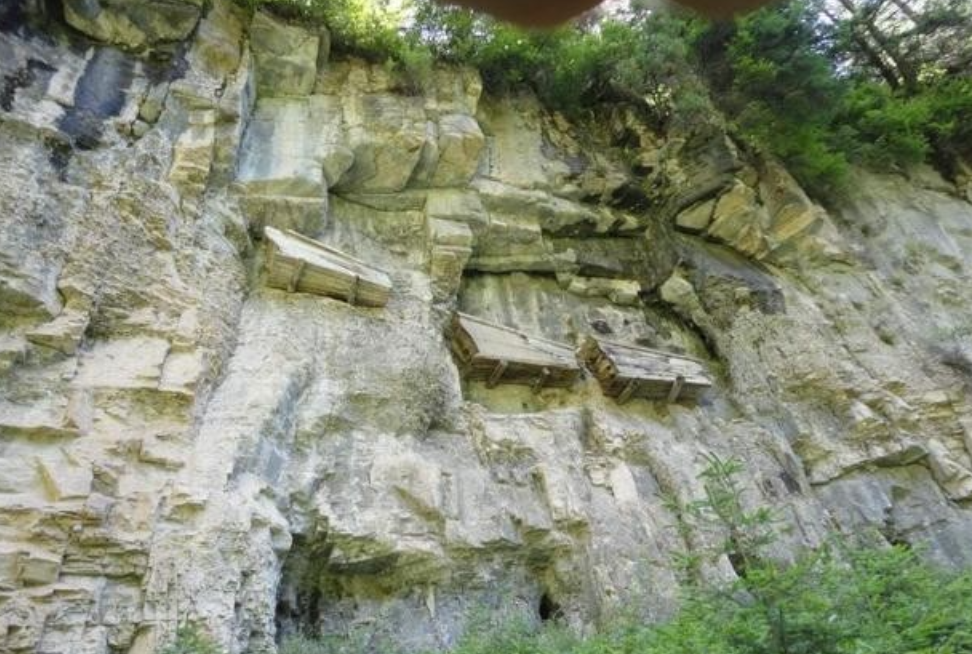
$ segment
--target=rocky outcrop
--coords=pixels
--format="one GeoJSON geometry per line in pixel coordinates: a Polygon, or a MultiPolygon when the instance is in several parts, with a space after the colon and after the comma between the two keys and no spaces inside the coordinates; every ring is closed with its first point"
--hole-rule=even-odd
{"type": "Polygon", "coordinates": [[[204,4],[203,0],[64,0],[64,16],[69,25],[99,41],[119,45],[126,48],[137,49],[180,41],[188,37],[199,21],[204,4]]]}
{"type": "MultiPolygon", "coordinates": [[[[971,284],[972,207],[955,187],[926,171],[922,181],[860,173],[854,197],[830,212],[811,201],[777,162],[747,160],[718,129],[692,139],[655,132],[619,109],[589,125],[569,123],[527,97],[487,98],[473,70],[438,68],[421,94],[386,67],[328,58],[328,35],[264,14],[251,18],[224,1],[69,4],[68,22],[97,43],[86,50],[19,26],[0,35],[0,425],[0,651],[155,653],[184,621],[197,621],[228,653],[272,652],[281,635],[297,630],[345,635],[417,650],[448,648],[483,613],[539,621],[542,602],[579,628],[599,624],[620,609],[663,620],[678,604],[676,560],[688,548],[671,507],[699,498],[698,474],[709,451],[745,461],[744,501],[774,507],[788,524],[777,554],[816,544],[834,528],[923,546],[945,565],[972,564],[971,284]],[[610,401],[588,376],[569,389],[496,386],[461,381],[442,334],[454,309],[573,345],[589,335],[700,356],[717,375],[715,387],[696,405],[610,401]],[[262,275],[264,225],[293,228],[388,271],[394,290],[384,310],[265,287],[262,275]],[[174,57],[162,67],[142,50],[174,57]]],[[[727,560],[708,574],[733,575],[727,560]]]]}

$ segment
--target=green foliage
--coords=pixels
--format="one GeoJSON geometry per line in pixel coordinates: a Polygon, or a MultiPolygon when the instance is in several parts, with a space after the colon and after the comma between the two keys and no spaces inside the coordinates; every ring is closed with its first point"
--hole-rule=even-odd
{"type": "Polygon", "coordinates": [[[928,87],[923,94],[923,99],[927,104],[929,120],[923,127],[929,141],[933,146],[941,168],[948,174],[957,161],[972,162],[972,77],[957,77],[943,79],[928,87]]]}
{"type": "Polygon", "coordinates": [[[950,574],[932,567],[914,552],[898,547],[881,550],[864,550],[833,544],[805,556],[791,566],[761,566],[732,587],[701,592],[691,597],[675,621],[658,629],[652,640],[676,644],[684,633],[696,634],[702,624],[708,627],[706,635],[714,645],[712,651],[732,651],[773,654],[838,654],[862,652],[898,653],[967,651],[972,644],[972,574],[950,574]]]}
{"type": "Polygon", "coordinates": [[[174,641],[163,649],[160,654],[222,654],[222,650],[213,642],[211,638],[195,625],[187,624],[179,627],[174,641]]]}
{"type": "Polygon", "coordinates": [[[746,508],[743,501],[743,490],[738,481],[738,475],[745,469],[738,459],[723,459],[714,454],[706,455],[707,466],[700,475],[705,494],[704,498],[688,505],[687,512],[697,529],[713,525],[725,534],[721,546],[715,552],[716,556],[724,555],[739,562],[736,566],[748,569],[759,560],[762,549],[776,540],[775,526],[778,520],[768,507],[758,507],[752,510],[746,508]]]}
{"type": "MultiPolygon", "coordinates": [[[[843,546],[837,541],[788,565],[756,564],[743,579],[731,584],[699,587],[689,592],[678,615],[671,622],[655,627],[628,621],[586,639],[575,636],[563,625],[556,624],[533,628],[518,622],[468,634],[451,652],[455,654],[957,654],[972,651],[972,574],[950,572],[932,567],[915,552],[900,547],[872,550],[843,546]]],[[[334,641],[323,644],[301,639],[286,642],[280,654],[347,654],[367,651],[366,646],[337,648],[334,641]]]]}
{"type": "Polygon", "coordinates": [[[337,52],[358,56],[370,61],[384,63],[394,72],[402,74],[405,90],[417,91],[429,81],[434,61],[428,45],[413,38],[407,38],[400,25],[404,17],[403,9],[393,11],[386,0],[235,0],[252,10],[263,8],[281,17],[309,24],[326,26],[330,31],[332,48],[337,52]]]}
{"type": "Polygon", "coordinates": [[[910,166],[933,158],[947,174],[956,161],[972,156],[972,85],[965,62],[972,62],[969,10],[949,0],[919,4],[904,0],[844,0],[845,15],[834,14],[834,5],[814,0],[789,0],[737,20],[730,30],[715,26],[696,43],[719,101],[745,143],[782,159],[800,183],[819,198],[841,193],[850,161],[883,170],[910,166]]]}
{"type": "Polygon", "coordinates": [[[708,121],[713,94],[739,140],[753,150],[780,158],[809,193],[824,198],[843,192],[851,162],[889,171],[931,159],[947,174],[972,157],[972,6],[957,0],[842,0],[841,4],[814,0],[787,0],[724,24],[707,24],[693,17],[651,10],[636,1],[624,12],[553,30],[526,31],[473,12],[428,0],[411,0],[392,12],[389,0],[237,0],[251,7],[263,6],[286,17],[328,25],[335,50],[382,62],[401,74],[405,90],[419,91],[430,82],[436,61],[473,66],[480,71],[487,91],[498,95],[531,88],[549,108],[577,116],[601,105],[622,102],[640,109],[657,129],[692,128],[708,121]]]}
{"type": "Polygon", "coordinates": [[[820,34],[814,28],[816,9],[804,0],[793,1],[759,11],[737,20],[732,36],[724,43],[726,61],[731,80],[721,100],[741,137],[757,150],[777,156],[785,162],[792,173],[808,190],[819,196],[837,193],[842,189],[848,165],[846,154],[841,149],[831,127],[845,87],[835,75],[820,34]]]}
{"type": "MultiPolygon", "coordinates": [[[[839,538],[786,564],[772,560],[765,551],[777,536],[775,515],[766,508],[747,508],[738,476],[744,470],[737,460],[710,456],[702,477],[704,497],[679,508],[689,529],[717,529],[726,536],[722,544],[702,554],[707,562],[724,555],[746,562],[739,579],[727,583],[699,583],[688,589],[679,613],[668,623],[658,626],[644,625],[633,619],[617,621],[608,629],[587,638],[577,637],[560,623],[532,627],[519,621],[472,630],[452,652],[456,654],[958,654],[972,651],[972,571],[956,572],[934,567],[914,551],[900,546],[872,550],[850,545],[839,538]]],[[[300,647],[285,645],[281,654],[320,654],[362,652],[366,649],[317,649],[312,641],[300,641],[300,647]]]]}
{"type": "Polygon", "coordinates": [[[352,654],[369,651],[369,641],[365,638],[351,636],[345,637],[332,635],[314,639],[303,636],[294,636],[285,638],[279,649],[279,654],[352,654]]]}
{"type": "Polygon", "coordinates": [[[877,169],[889,169],[900,164],[916,164],[925,160],[931,148],[926,131],[931,119],[931,108],[926,97],[907,97],[892,93],[886,86],[871,82],[858,84],[845,98],[840,122],[848,127],[845,133],[854,150],[855,158],[877,169]]]}
{"type": "Polygon", "coordinates": [[[329,17],[327,11],[328,3],[315,0],[236,0],[237,3],[252,10],[262,7],[281,17],[299,20],[310,23],[325,24],[329,17]]]}
{"type": "Polygon", "coordinates": [[[524,88],[531,88],[548,107],[574,115],[606,101],[623,100],[645,108],[661,127],[679,110],[681,117],[688,118],[709,108],[705,91],[692,72],[692,55],[689,34],[698,24],[663,12],[634,12],[624,19],[606,19],[589,26],[570,26],[548,31],[526,31],[462,9],[423,2],[417,4],[416,19],[410,31],[413,40],[428,43],[439,60],[471,65],[480,71],[486,89],[493,93],[508,93],[524,88]]]}
{"type": "Polygon", "coordinates": [[[580,651],[584,643],[561,624],[548,625],[538,628],[527,625],[522,622],[513,622],[486,630],[476,631],[464,637],[453,652],[457,654],[557,654],[580,651]]]}

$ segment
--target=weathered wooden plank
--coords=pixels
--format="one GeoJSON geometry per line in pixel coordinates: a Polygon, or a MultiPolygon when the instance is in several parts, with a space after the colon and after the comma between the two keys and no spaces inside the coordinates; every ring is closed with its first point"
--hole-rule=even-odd
{"type": "Polygon", "coordinates": [[[679,375],[676,378],[671,387],[667,400],[670,403],[676,402],[678,399],[686,380],[683,376],[679,375]]]}
{"type": "Polygon", "coordinates": [[[564,387],[572,385],[580,375],[581,370],[573,351],[568,345],[526,334],[517,330],[457,312],[451,326],[450,347],[461,368],[466,379],[486,382],[489,388],[501,383],[527,385],[537,392],[545,386],[564,387]]]}
{"type": "Polygon", "coordinates": [[[631,398],[638,386],[638,379],[630,379],[627,383],[617,398],[619,404],[625,404],[631,398]]]}
{"type": "Polygon", "coordinates": [[[462,327],[476,343],[478,353],[483,356],[512,359],[542,365],[546,364],[576,366],[574,351],[568,346],[525,334],[499,325],[491,325],[466,317],[461,317],[462,327]]]}
{"type": "Polygon", "coordinates": [[[287,288],[288,292],[293,293],[296,289],[307,263],[304,261],[299,261],[289,279],[287,288]]]}
{"type": "Polygon", "coordinates": [[[268,286],[285,290],[331,296],[355,304],[383,307],[389,299],[392,284],[390,278],[382,271],[333,248],[292,231],[282,231],[268,226],[264,232],[267,240],[266,281],[268,286]]]}
{"type": "Polygon", "coordinates": [[[496,386],[508,367],[508,363],[504,360],[500,360],[493,369],[487,382],[487,387],[492,388],[496,386]]]}
{"type": "Polygon", "coordinates": [[[671,401],[694,401],[713,384],[704,366],[699,360],[649,348],[642,348],[605,341],[592,336],[587,338],[580,349],[580,354],[585,364],[598,380],[605,395],[616,398],[621,405],[634,397],[671,401]]]}
{"type": "Polygon", "coordinates": [[[544,367],[534,383],[531,388],[535,394],[539,392],[547,382],[550,378],[552,373],[548,367],[544,367]]]}

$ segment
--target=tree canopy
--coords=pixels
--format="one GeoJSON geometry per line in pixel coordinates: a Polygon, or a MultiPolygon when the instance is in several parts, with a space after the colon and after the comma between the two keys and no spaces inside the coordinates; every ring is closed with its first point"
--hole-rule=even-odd
{"type": "Polygon", "coordinates": [[[581,117],[610,102],[636,106],[659,131],[687,124],[719,107],[734,137],[755,151],[780,157],[809,192],[825,197],[841,191],[850,163],[888,170],[930,161],[948,176],[972,159],[972,4],[965,0],[787,0],[727,22],[711,22],[690,14],[659,11],[643,0],[631,0],[626,6],[595,9],[570,26],[529,32],[468,10],[423,0],[383,0],[240,0],[288,15],[323,22],[331,29],[335,50],[389,63],[420,87],[436,61],[470,65],[480,70],[487,91],[500,94],[530,88],[550,109],[581,117]]]}

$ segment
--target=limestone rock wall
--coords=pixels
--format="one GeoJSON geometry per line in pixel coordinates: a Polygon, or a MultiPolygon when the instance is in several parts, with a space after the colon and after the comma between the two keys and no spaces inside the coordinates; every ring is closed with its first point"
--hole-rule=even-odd
{"type": "MultiPolygon", "coordinates": [[[[972,564],[972,331],[972,204],[930,170],[906,178],[860,174],[854,199],[829,212],[812,203],[779,164],[747,160],[715,123],[693,134],[654,134],[625,109],[606,109],[594,125],[572,125],[527,97],[484,98],[474,71],[442,69],[420,90],[379,64],[329,59],[329,36],[261,14],[252,18],[225,1],[64,2],[64,25],[46,13],[48,5],[25,0],[0,8],[0,634],[0,651],[150,654],[185,621],[197,621],[231,654],[273,652],[280,636],[297,630],[348,636],[378,651],[448,647],[483,615],[538,620],[542,603],[582,630],[631,605],[655,621],[671,614],[678,594],[674,558],[707,536],[682,539],[669,500],[695,500],[707,452],[744,459],[747,503],[773,505],[789,523],[777,554],[815,544],[835,529],[927,546],[928,555],[947,565],[972,564]],[[461,381],[443,338],[443,327],[455,308],[572,344],[590,334],[689,353],[707,360],[717,384],[699,405],[615,404],[587,376],[573,389],[487,388],[461,381]],[[386,269],[395,283],[389,306],[377,310],[263,287],[261,228],[267,224],[297,229],[386,269]]],[[[733,575],[727,560],[707,574],[733,575]]]]}

